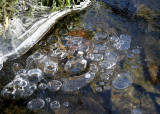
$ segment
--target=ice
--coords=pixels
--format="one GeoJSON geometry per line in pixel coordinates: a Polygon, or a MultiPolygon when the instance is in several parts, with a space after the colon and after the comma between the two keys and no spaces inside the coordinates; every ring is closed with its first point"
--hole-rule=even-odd
{"type": "Polygon", "coordinates": [[[135,56],[132,54],[128,54],[127,57],[129,58],[133,58],[135,56]]]}
{"type": "Polygon", "coordinates": [[[36,83],[40,82],[43,77],[42,76],[42,71],[39,69],[32,69],[28,71],[28,80],[32,83],[36,83]]]}
{"type": "Polygon", "coordinates": [[[120,35],[120,37],[119,41],[118,41],[115,43],[113,45],[116,49],[121,50],[126,50],[130,48],[131,37],[129,35],[125,35],[124,34],[120,35]]]}
{"type": "Polygon", "coordinates": [[[87,73],[79,76],[76,76],[72,77],[65,79],[64,78],[64,82],[62,88],[63,90],[69,92],[76,91],[80,89],[89,83],[95,78],[95,74],[90,72],[87,73]]]}
{"type": "Polygon", "coordinates": [[[95,87],[95,90],[98,92],[102,92],[102,88],[100,87],[95,87]]]}
{"type": "Polygon", "coordinates": [[[122,73],[118,74],[118,75],[112,82],[113,87],[115,87],[117,89],[124,89],[129,87],[133,82],[133,77],[129,72],[126,72],[122,73]]]}
{"type": "Polygon", "coordinates": [[[49,61],[45,63],[44,69],[44,73],[45,73],[47,77],[53,77],[54,75],[58,70],[58,64],[56,62],[52,61],[49,61]]]}
{"type": "Polygon", "coordinates": [[[82,37],[76,36],[74,37],[73,37],[71,41],[72,41],[72,45],[77,46],[81,45],[82,43],[82,37]]]}
{"type": "Polygon", "coordinates": [[[64,107],[68,107],[69,106],[69,102],[64,102],[63,105],[64,107]]]}
{"type": "Polygon", "coordinates": [[[39,46],[44,47],[48,44],[44,41],[41,41],[39,44],[39,46]]]}
{"type": "Polygon", "coordinates": [[[93,51],[94,53],[103,52],[107,50],[109,48],[105,45],[107,44],[94,44],[93,47],[93,51]]]}
{"type": "Polygon", "coordinates": [[[90,59],[94,61],[99,61],[103,59],[103,54],[92,54],[93,57],[90,59]]]}
{"type": "Polygon", "coordinates": [[[106,61],[110,62],[111,66],[109,67],[114,67],[112,66],[116,65],[116,63],[118,59],[117,54],[113,52],[106,52],[104,56],[104,61],[106,61]]]}
{"type": "Polygon", "coordinates": [[[133,65],[131,66],[133,69],[137,69],[139,67],[137,65],[133,65]]]}
{"type": "Polygon", "coordinates": [[[51,44],[54,43],[57,37],[56,36],[52,36],[47,39],[47,43],[51,44]]]}
{"type": "Polygon", "coordinates": [[[44,107],[45,105],[45,103],[43,99],[36,98],[38,99],[33,99],[27,103],[28,108],[31,109],[39,109],[44,107]]]}
{"type": "Polygon", "coordinates": [[[44,61],[46,59],[47,55],[45,55],[45,53],[41,50],[39,50],[37,51],[30,56],[26,59],[26,69],[28,69],[35,68],[40,62],[41,64],[43,60],[44,61]]]}
{"type": "Polygon", "coordinates": [[[131,114],[142,114],[142,110],[138,109],[133,109],[131,112],[131,114]]]}
{"type": "Polygon", "coordinates": [[[59,32],[60,35],[63,36],[67,36],[68,35],[68,31],[65,29],[61,29],[59,32]]]}
{"type": "Polygon", "coordinates": [[[53,109],[60,108],[60,103],[58,101],[54,101],[50,103],[50,109],[55,110],[53,109]]]}
{"type": "Polygon", "coordinates": [[[75,57],[68,61],[67,62],[64,67],[65,71],[71,74],[78,74],[86,69],[87,63],[87,59],[86,61],[83,57],[83,52],[79,51],[78,50],[78,54],[77,57],[75,57]]]}
{"type": "Polygon", "coordinates": [[[19,74],[24,75],[27,73],[26,69],[20,69],[18,72],[19,74]]]}
{"type": "Polygon", "coordinates": [[[39,89],[41,90],[45,90],[47,87],[48,86],[44,83],[40,83],[38,86],[39,89]]]}
{"type": "Polygon", "coordinates": [[[47,85],[47,88],[51,91],[53,91],[51,92],[57,91],[61,88],[62,84],[60,81],[56,80],[54,80],[50,81],[47,85]]]}
{"type": "Polygon", "coordinates": [[[100,76],[101,80],[108,81],[110,78],[108,74],[107,73],[104,73],[100,74],[100,76]]]}
{"type": "Polygon", "coordinates": [[[139,54],[140,52],[140,50],[138,49],[133,49],[132,52],[134,54],[139,54]]]}
{"type": "Polygon", "coordinates": [[[64,59],[67,55],[66,50],[65,50],[58,48],[56,50],[55,49],[51,55],[53,57],[58,57],[60,59],[64,59]]]}
{"type": "Polygon", "coordinates": [[[121,34],[120,36],[120,40],[131,42],[131,36],[125,34],[121,34]]]}
{"type": "Polygon", "coordinates": [[[110,90],[110,87],[111,86],[107,85],[102,88],[105,90],[110,90]]]}
{"type": "Polygon", "coordinates": [[[96,33],[94,36],[95,39],[98,40],[103,40],[107,39],[107,34],[102,32],[98,32],[100,33],[96,33]]]}
{"type": "Polygon", "coordinates": [[[82,44],[78,46],[78,50],[80,51],[87,52],[89,50],[89,46],[85,44],[82,44]]]}
{"type": "MultiPolygon", "coordinates": [[[[29,0],[23,0],[23,2],[19,0],[18,2],[21,3],[20,5],[16,4],[15,7],[19,10],[18,15],[12,17],[14,18],[10,19],[9,20],[8,29],[4,31],[5,37],[7,38],[2,38],[3,36],[1,35],[1,39],[4,39],[0,41],[0,52],[1,50],[4,54],[3,58],[3,62],[9,58],[10,59],[14,59],[24,54],[49,31],[56,22],[63,17],[68,14],[73,13],[77,11],[81,11],[85,8],[88,7],[91,1],[89,0],[87,0],[83,1],[83,5],[80,6],[79,9],[77,5],[73,5],[76,7],[70,7],[62,8],[62,10],[50,12],[50,8],[45,6],[38,5],[40,2],[33,4],[35,1],[29,0]],[[31,8],[32,10],[32,11],[30,10],[31,8]]],[[[0,26],[1,32],[3,28],[0,24],[0,26]]]]}
{"type": "Polygon", "coordinates": [[[98,71],[99,70],[96,64],[92,63],[90,65],[89,71],[96,74],[98,71]]]}
{"type": "Polygon", "coordinates": [[[3,67],[3,60],[0,59],[0,71],[3,67]]]}
{"type": "Polygon", "coordinates": [[[1,94],[3,97],[8,98],[14,99],[17,98],[24,98],[30,96],[32,94],[33,94],[34,91],[30,89],[30,84],[27,79],[24,79],[22,78],[18,75],[17,75],[12,82],[9,83],[2,89],[1,94]]]}
{"type": "Polygon", "coordinates": [[[111,61],[103,61],[99,63],[99,66],[104,69],[111,69],[112,67],[111,63],[109,62],[111,61]]]}
{"type": "Polygon", "coordinates": [[[109,39],[111,42],[117,42],[119,39],[120,38],[116,35],[112,35],[114,36],[110,36],[109,39]]]}
{"type": "Polygon", "coordinates": [[[33,91],[37,90],[37,84],[33,84],[32,85],[31,84],[29,88],[31,88],[29,89],[33,91]]]}

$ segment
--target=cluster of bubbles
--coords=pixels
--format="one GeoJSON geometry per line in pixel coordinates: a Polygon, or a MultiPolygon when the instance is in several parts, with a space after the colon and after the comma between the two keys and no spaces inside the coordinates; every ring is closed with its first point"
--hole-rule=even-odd
{"type": "MultiPolygon", "coordinates": [[[[17,98],[25,98],[30,96],[36,92],[34,91],[42,91],[44,95],[49,92],[53,93],[57,91],[67,92],[71,92],[76,91],[80,89],[88,84],[93,81],[96,76],[102,81],[98,84],[103,86],[103,90],[109,90],[111,86],[106,86],[105,83],[109,81],[111,76],[113,76],[113,71],[116,67],[118,60],[118,56],[114,51],[110,51],[109,46],[106,42],[104,44],[104,41],[108,40],[114,49],[121,51],[126,50],[130,48],[131,36],[123,34],[119,37],[115,35],[109,36],[105,33],[100,32],[95,34],[92,41],[86,38],[79,36],[72,36],[68,35],[68,31],[65,29],[58,31],[61,36],[62,41],[60,43],[59,40],[55,42],[58,38],[55,36],[49,37],[47,41],[42,41],[38,44],[42,47],[49,47],[49,51],[43,48],[35,52],[26,59],[26,65],[25,69],[21,69],[17,72],[12,82],[11,82],[4,87],[1,93],[5,97],[14,99],[17,98]],[[66,78],[56,79],[62,71],[65,72],[66,78]],[[61,67],[63,70],[61,71],[61,67]]],[[[133,82],[133,78],[132,74],[128,71],[129,72],[123,72],[118,74],[112,82],[113,87],[117,89],[124,89],[129,87],[133,82]]],[[[29,109],[33,109],[42,108],[46,106],[44,105],[49,103],[50,109],[55,109],[60,107],[60,102],[53,100],[51,103],[51,98],[45,98],[45,100],[41,98],[37,98],[30,100],[27,105],[29,109]]],[[[139,53],[139,49],[135,49],[131,51],[134,53],[127,56],[131,59],[134,55],[139,53]]],[[[102,88],[98,85],[95,89],[96,91],[101,92],[102,88]]],[[[67,101],[62,104],[67,107],[69,104],[67,101]]]]}

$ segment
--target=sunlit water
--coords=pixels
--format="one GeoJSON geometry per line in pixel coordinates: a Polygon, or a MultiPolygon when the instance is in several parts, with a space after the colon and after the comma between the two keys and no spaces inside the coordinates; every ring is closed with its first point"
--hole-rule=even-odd
{"type": "Polygon", "coordinates": [[[102,2],[94,2],[93,5],[84,12],[79,15],[74,16],[74,15],[63,18],[45,37],[23,56],[16,60],[8,61],[1,72],[1,104],[3,104],[3,109],[1,105],[2,112],[13,110],[13,112],[22,112],[27,113],[27,111],[37,113],[59,113],[61,114],[68,113],[127,113],[139,114],[144,113],[158,113],[159,111],[160,100],[159,81],[158,76],[159,72],[158,55],[155,54],[155,49],[158,44],[152,45],[155,41],[156,37],[153,33],[147,32],[147,24],[143,21],[128,18],[114,12],[102,2]],[[153,47],[152,49],[147,46],[153,47]]]}

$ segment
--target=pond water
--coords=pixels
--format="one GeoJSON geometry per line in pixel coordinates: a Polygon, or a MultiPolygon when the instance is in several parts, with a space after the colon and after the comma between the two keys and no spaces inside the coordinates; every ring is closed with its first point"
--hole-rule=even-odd
{"type": "Polygon", "coordinates": [[[61,19],[47,35],[23,56],[15,60],[10,60],[5,63],[3,68],[0,72],[0,88],[1,92],[0,103],[0,111],[3,113],[41,113],[50,114],[54,113],[59,114],[79,113],[94,114],[105,114],[109,113],[118,114],[136,114],[149,113],[158,114],[160,111],[160,85],[159,81],[160,76],[159,41],[158,37],[159,31],[156,31],[146,20],[119,12],[112,9],[102,1],[93,1],[92,5],[84,11],[78,14],[73,14],[61,19]]]}

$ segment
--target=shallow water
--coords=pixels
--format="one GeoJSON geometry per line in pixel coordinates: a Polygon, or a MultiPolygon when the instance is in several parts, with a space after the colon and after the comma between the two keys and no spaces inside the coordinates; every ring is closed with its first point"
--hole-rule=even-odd
{"type": "MultiPolygon", "coordinates": [[[[59,114],[64,113],[98,113],[102,114],[111,113],[120,113],[127,114],[132,112],[133,114],[137,111],[140,113],[160,113],[159,69],[160,67],[159,60],[159,46],[158,31],[154,32],[149,30],[149,24],[144,20],[137,17],[128,16],[113,10],[103,2],[95,1],[88,9],[82,13],[68,16],[59,21],[59,23],[38,43],[23,56],[15,60],[11,60],[6,62],[2,71],[0,71],[1,77],[0,85],[1,83],[0,90],[1,89],[13,80],[17,74],[26,74],[25,71],[19,69],[26,69],[31,78],[23,78],[23,80],[28,80],[31,93],[20,97],[18,93],[10,96],[17,98],[12,100],[1,96],[0,101],[0,109],[2,113],[54,113],[59,114]],[[31,69],[41,69],[35,71],[39,73],[32,74],[31,69]]],[[[16,85],[15,87],[20,87],[16,85]]]]}

